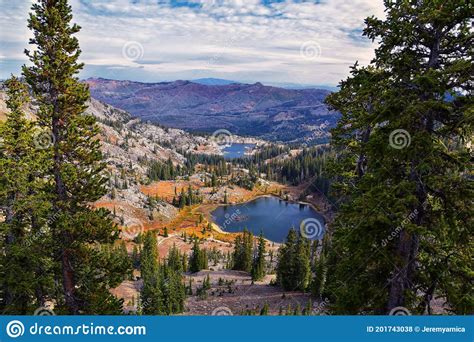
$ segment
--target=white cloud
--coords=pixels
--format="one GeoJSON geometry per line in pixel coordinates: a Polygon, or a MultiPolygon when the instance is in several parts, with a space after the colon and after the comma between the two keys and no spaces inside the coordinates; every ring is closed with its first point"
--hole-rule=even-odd
{"type": "MultiPolygon", "coordinates": [[[[170,2],[151,0],[130,1],[126,0],[72,0],[72,4],[76,20],[82,27],[82,31],[78,34],[83,52],[82,59],[88,66],[83,76],[103,76],[121,78],[153,80],[191,79],[203,77],[219,77],[241,81],[252,81],[315,84],[336,84],[349,73],[349,66],[357,60],[366,65],[372,57],[374,46],[368,41],[355,39],[354,35],[362,29],[364,18],[371,15],[383,16],[383,5],[381,0],[326,0],[319,3],[296,1],[276,2],[267,6],[258,0],[201,0],[188,1],[203,6],[187,6],[183,0],[179,6],[170,6],[170,2]],[[122,47],[129,41],[139,42],[143,48],[143,57],[136,62],[122,56],[122,47]],[[320,47],[321,57],[309,60],[300,54],[300,47],[306,42],[316,42],[320,47]]],[[[26,26],[26,21],[29,3],[20,1],[21,5],[7,0],[0,0],[0,42],[2,61],[23,59],[22,54],[29,36],[26,26]]]]}

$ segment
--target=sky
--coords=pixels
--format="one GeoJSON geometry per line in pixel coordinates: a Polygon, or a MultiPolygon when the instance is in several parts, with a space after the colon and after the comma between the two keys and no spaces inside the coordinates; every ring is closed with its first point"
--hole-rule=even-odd
{"type": "MultiPolygon", "coordinates": [[[[349,74],[349,67],[357,61],[363,65],[368,64],[373,56],[375,44],[362,35],[365,18],[372,15],[383,18],[383,0],[311,0],[130,0],[71,0],[75,22],[83,28],[77,35],[82,51],[81,60],[86,65],[79,77],[83,78],[94,77],[151,82],[208,78],[218,78],[248,83],[260,82],[272,85],[318,85],[335,86],[349,74]]],[[[5,79],[12,73],[18,75],[22,65],[28,62],[23,52],[28,47],[28,39],[32,36],[26,26],[28,14],[33,0],[0,0],[0,78],[5,79]]]]}

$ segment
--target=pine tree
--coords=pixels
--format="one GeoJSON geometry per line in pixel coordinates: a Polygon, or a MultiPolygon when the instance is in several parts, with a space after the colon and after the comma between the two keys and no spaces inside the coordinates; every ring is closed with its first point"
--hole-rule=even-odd
{"type": "Polygon", "coordinates": [[[23,73],[39,106],[37,123],[42,130],[51,133],[51,146],[46,146],[45,152],[52,157],[47,174],[51,180],[51,206],[57,218],[50,224],[55,255],[60,261],[60,271],[56,276],[62,285],[62,298],[56,298],[56,306],[60,311],[62,307],[71,314],[88,313],[99,313],[93,311],[93,301],[100,297],[101,302],[100,311],[109,312],[120,303],[109,293],[109,288],[117,285],[126,274],[109,264],[107,248],[102,248],[118,238],[118,231],[105,210],[92,210],[88,205],[106,193],[106,179],[100,149],[100,142],[97,138],[99,129],[93,116],[84,114],[89,96],[87,86],[79,81],[77,75],[83,66],[78,60],[80,53],[78,40],[74,35],[81,29],[77,24],[71,24],[72,16],[71,9],[66,0],[40,0],[32,5],[32,10],[27,25],[33,32],[33,37],[29,42],[37,47],[33,52],[25,51],[33,66],[23,68],[23,73]],[[107,265],[103,269],[96,265],[107,265]]]}
{"type": "Polygon", "coordinates": [[[310,245],[308,240],[299,234],[298,235],[294,229],[291,229],[288,234],[286,241],[280,248],[278,256],[277,273],[277,282],[283,289],[292,291],[299,290],[306,290],[309,284],[311,274],[310,263],[310,245]]]}
{"type": "Polygon", "coordinates": [[[211,287],[210,278],[209,274],[207,274],[203,282],[203,290],[209,290],[211,287]]]}
{"type": "Polygon", "coordinates": [[[327,276],[327,263],[325,254],[321,253],[315,264],[314,271],[314,277],[311,286],[312,294],[317,298],[321,299],[324,292],[324,288],[327,276]]]}
{"type": "Polygon", "coordinates": [[[184,187],[183,189],[182,187],[181,192],[179,197],[178,206],[181,209],[185,207],[187,202],[186,195],[184,191],[184,187]]]}
{"type": "Polygon", "coordinates": [[[135,245],[133,246],[132,255],[132,259],[133,267],[134,269],[138,269],[140,267],[140,263],[139,250],[137,245],[135,245]]]}
{"type": "Polygon", "coordinates": [[[164,265],[160,267],[160,292],[162,295],[162,312],[167,315],[177,313],[181,313],[184,309],[184,304],[186,293],[186,289],[184,284],[182,280],[182,276],[180,271],[175,270],[170,267],[164,265]]]}
{"type": "Polygon", "coordinates": [[[252,268],[253,260],[253,234],[246,229],[244,229],[243,234],[236,237],[235,241],[235,245],[233,255],[233,269],[242,271],[251,272],[252,268]]]}
{"type": "Polygon", "coordinates": [[[266,273],[265,265],[266,243],[262,233],[260,233],[258,241],[258,244],[256,256],[254,259],[252,267],[252,280],[256,281],[259,280],[263,279],[266,273]]]}
{"type": "Polygon", "coordinates": [[[143,287],[141,292],[142,304],[143,308],[142,309],[144,314],[161,314],[163,311],[163,295],[160,286],[160,268],[158,262],[157,242],[155,233],[148,231],[144,237],[144,243],[140,258],[140,269],[141,277],[143,280],[143,287]]]}
{"type": "Polygon", "coordinates": [[[312,301],[311,298],[309,298],[303,311],[302,314],[308,316],[312,315],[313,307],[312,301]]]}
{"type": "Polygon", "coordinates": [[[183,312],[186,293],[186,288],[183,281],[182,270],[182,257],[175,245],[170,249],[167,258],[167,262],[160,264],[158,260],[157,243],[155,232],[146,232],[144,240],[144,245],[141,257],[141,275],[143,279],[142,298],[142,313],[152,315],[169,315],[183,312]]]}
{"type": "Polygon", "coordinates": [[[191,257],[190,255],[189,268],[190,272],[194,273],[198,272],[203,269],[207,269],[208,267],[208,261],[207,254],[206,250],[201,250],[199,246],[199,243],[196,238],[194,241],[191,257]]]}
{"type": "Polygon", "coordinates": [[[208,256],[207,249],[203,249],[200,254],[199,257],[199,261],[200,269],[208,269],[208,256]]]}
{"type": "Polygon", "coordinates": [[[25,106],[29,100],[26,86],[17,78],[12,76],[6,83],[8,97],[5,104],[9,110],[5,123],[0,126],[0,200],[0,209],[5,215],[4,221],[0,223],[0,248],[2,252],[0,256],[0,310],[7,314],[30,314],[33,309],[43,305],[45,300],[53,292],[53,279],[51,275],[52,259],[44,250],[48,250],[52,246],[47,231],[42,229],[50,212],[50,208],[45,191],[45,183],[40,179],[43,175],[47,161],[47,155],[40,150],[36,152],[34,127],[32,122],[26,119],[24,112],[25,106]]]}
{"type": "Polygon", "coordinates": [[[454,313],[469,314],[474,310],[472,296],[466,294],[472,292],[472,251],[473,237],[468,227],[472,227],[472,186],[469,141],[472,137],[472,43],[472,7],[468,1],[385,1],[386,19],[367,18],[364,34],[379,43],[373,62],[367,67],[354,66],[348,79],[342,82],[340,91],[329,96],[327,101],[332,108],[341,112],[342,117],[332,134],[334,147],[340,151],[334,169],[337,179],[335,187],[343,201],[335,222],[328,261],[326,290],[333,312],[347,314],[368,313],[383,314],[398,306],[404,306],[414,313],[431,313],[431,300],[435,295],[446,298],[454,313]]]}
{"type": "Polygon", "coordinates": [[[169,250],[168,255],[167,266],[171,269],[178,272],[182,272],[183,271],[183,267],[182,258],[181,254],[176,246],[176,244],[173,244],[172,248],[169,250]]]}
{"type": "Polygon", "coordinates": [[[182,254],[182,268],[183,272],[187,272],[188,270],[188,259],[186,255],[187,254],[182,254]]]}
{"type": "Polygon", "coordinates": [[[295,276],[297,280],[297,288],[303,291],[307,289],[309,285],[311,280],[310,251],[310,241],[306,238],[299,234],[296,246],[296,253],[294,262],[295,270],[295,276]]]}
{"type": "Polygon", "coordinates": [[[269,312],[269,306],[267,302],[265,302],[260,312],[260,315],[263,316],[267,316],[269,312]]]}

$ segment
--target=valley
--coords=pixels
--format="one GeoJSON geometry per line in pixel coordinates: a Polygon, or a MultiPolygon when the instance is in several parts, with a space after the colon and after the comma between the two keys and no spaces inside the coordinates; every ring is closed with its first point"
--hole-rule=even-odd
{"type": "MultiPolygon", "coordinates": [[[[44,335],[99,335],[145,334],[149,318],[109,320],[114,315],[160,316],[199,315],[289,316],[348,315],[373,315],[366,327],[354,326],[358,337],[373,333],[449,332],[448,339],[470,332],[458,316],[474,313],[474,285],[473,185],[472,6],[464,1],[395,1],[350,3],[333,1],[203,1],[98,1],[38,0],[2,3],[0,103],[0,313],[14,319],[5,325],[8,337],[34,338],[30,318],[22,322],[21,315],[83,315],[83,319],[54,320],[57,326],[44,325],[44,335]],[[400,327],[380,315],[447,315],[442,321],[419,317],[400,327]],[[111,331],[99,325],[103,322],[124,324],[111,331]]],[[[280,319],[292,339],[303,340],[336,336],[351,340],[350,329],[338,329],[340,322],[323,326],[325,319],[313,317],[310,329],[294,325],[302,320],[280,319]]],[[[181,323],[175,329],[171,324],[160,331],[177,340],[227,336],[228,323],[204,329],[199,318],[198,329],[181,323]]],[[[285,336],[278,330],[264,327],[265,318],[251,328],[240,331],[233,337],[278,340],[285,336]]]]}
{"type": "Polygon", "coordinates": [[[86,80],[93,97],[129,112],[134,116],[145,121],[157,122],[164,126],[178,128],[193,132],[204,132],[209,134],[217,130],[224,129],[236,135],[257,137],[271,141],[306,143],[313,145],[327,142],[329,137],[328,129],[334,126],[339,116],[337,112],[329,110],[323,101],[330,92],[326,90],[316,89],[287,89],[262,85],[261,83],[249,84],[236,83],[219,85],[200,84],[189,81],[181,81],[154,83],[146,83],[112,80],[100,78],[91,78],[86,80]]]}
{"type": "MultiPolygon", "coordinates": [[[[255,282],[250,273],[232,269],[232,255],[238,233],[233,233],[211,215],[215,210],[227,206],[250,203],[256,199],[277,198],[281,201],[296,202],[306,198],[308,187],[297,187],[271,176],[268,172],[270,163],[282,163],[290,161],[301,153],[301,149],[289,149],[284,145],[272,143],[259,138],[231,136],[232,141],[220,141],[209,135],[195,135],[179,129],[165,127],[133,117],[127,112],[91,97],[86,113],[94,116],[99,123],[101,148],[107,168],[108,180],[108,193],[94,203],[93,207],[108,209],[121,231],[121,241],[132,260],[142,248],[143,236],[149,231],[157,234],[157,250],[159,258],[164,263],[174,246],[187,258],[191,257],[195,241],[199,241],[200,248],[208,252],[209,266],[197,272],[183,272],[184,280],[189,292],[186,298],[184,315],[212,315],[214,310],[224,307],[224,314],[259,314],[264,306],[270,315],[296,311],[300,314],[305,306],[312,305],[310,295],[302,291],[285,291],[275,285],[277,257],[282,236],[277,241],[267,240],[266,276],[255,282]],[[194,202],[182,204],[178,199],[185,194],[195,198],[194,202]],[[203,295],[202,288],[205,281],[211,282],[203,295]]],[[[137,313],[143,310],[140,293],[144,287],[139,267],[134,267],[133,274],[110,292],[124,301],[123,307],[124,313],[137,313]]],[[[317,206],[324,202],[325,207],[319,210],[328,212],[329,205],[324,196],[320,196],[318,203],[311,205],[317,210],[317,206]]],[[[240,218],[226,213],[224,219],[235,225],[240,218]]],[[[30,105],[28,110],[32,120],[36,120],[34,105],[30,105]]],[[[6,96],[0,92],[0,109],[6,96]]],[[[298,230],[299,220],[292,225],[298,230]]],[[[267,222],[270,230],[273,223],[267,222]]],[[[7,112],[3,110],[0,114],[4,116],[7,112]]],[[[308,201],[315,200],[309,195],[308,201]]],[[[258,221],[264,226],[266,221],[258,221]]]]}

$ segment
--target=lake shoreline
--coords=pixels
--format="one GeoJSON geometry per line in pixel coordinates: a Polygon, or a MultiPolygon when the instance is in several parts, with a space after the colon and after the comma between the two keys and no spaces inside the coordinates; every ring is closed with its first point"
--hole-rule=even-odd
{"type": "MultiPolygon", "coordinates": [[[[282,198],[281,196],[274,194],[261,194],[252,198],[241,201],[223,204],[204,205],[201,209],[207,220],[215,231],[224,234],[237,234],[242,231],[232,231],[232,229],[241,229],[241,227],[237,228],[234,226],[239,224],[236,219],[231,219],[220,216],[217,220],[213,214],[211,213],[220,208],[236,207],[243,206],[248,203],[256,201],[263,198],[271,198],[279,201],[279,207],[281,202],[286,203],[283,205],[304,206],[306,209],[298,211],[297,215],[302,215],[296,220],[299,221],[312,217],[314,217],[319,220],[323,219],[325,226],[327,223],[327,217],[322,213],[318,209],[313,203],[308,202],[282,198]],[[230,230],[225,230],[219,225],[218,220],[231,220],[227,224],[231,225],[230,230]],[[306,212],[309,208],[310,212],[306,212]]],[[[284,242],[285,238],[281,236],[277,237],[276,236],[270,237],[266,236],[265,239],[271,243],[275,243],[280,244],[284,242]]],[[[278,235],[278,231],[281,229],[287,230],[287,227],[292,227],[298,229],[298,224],[286,222],[285,228],[281,227],[274,231],[269,235],[278,235]]],[[[254,235],[257,235],[255,226],[250,226],[248,230],[253,231],[254,235]]],[[[272,211],[270,215],[278,216],[279,212],[272,211]]],[[[287,217],[289,218],[283,218],[283,221],[288,220],[294,220],[294,218],[287,217]]],[[[219,215],[226,215],[221,211],[219,215]]],[[[265,205],[276,205],[274,204],[270,203],[265,205]]],[[[261,226],[265,226],[264,222],[261,226]]],[[[285,223],[281,222],[280,225],[285,223]]]]}
{"type": "Polygon", "coordinates": [[[235,202],[224,204],[215,204],[215,208],[213,209],[214,211],[217,207],[221,207],[244,204],[251,202],[260,198],[271,197],[273,197],[291,204],[299,204],[306,205],[310,207],[320,215],[324,218],[326,225],[330,220],[330,219],[326,213],[327,212],[322,212],[315,204],[311,202],[307,202],[299,200],[286,199],[274,194],[261,194],[249,199],[244,200],[246,201],[239,202],[235,202]]]}

